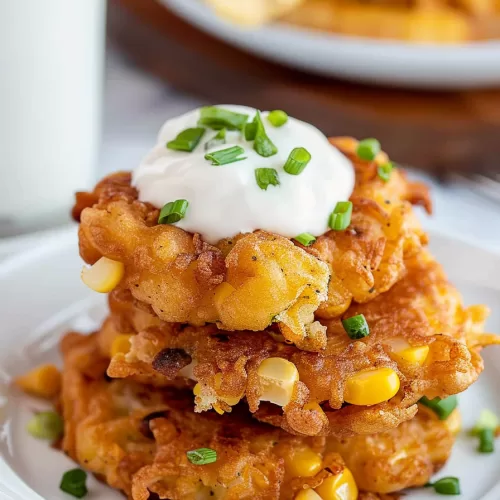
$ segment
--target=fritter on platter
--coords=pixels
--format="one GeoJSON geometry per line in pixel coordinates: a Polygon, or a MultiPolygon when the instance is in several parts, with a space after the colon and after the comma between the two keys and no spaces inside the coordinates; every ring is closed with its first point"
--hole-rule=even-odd
{"type": "MultiPolygon", "coordinates": [[[[314,312],[319,318],[329,319],[338,317],[346,311],[353,300],[359,303],[368,302],[388,290],[404,276],[407,260],[417,253],[428,240],[413,214],[411,204],[421,204],[430,212],[431,208],[427,189],[420,184],[409,182],[401,170],[394,169],[389,179],[383,180],[377,173],[379,167],[387,164],[387,156],[380,152],[375,161],[363,161],[356,156],[357,141],[349,138],[337,138],[330,141],[354,162],[356,184],[351,198],[353,209],[351,224],[345,231],[329,231],[307,248],[294,240],[264,231],[235,235],[210,246],[199,234],[191,234],[173,225],[158,224],[159,210],[151,205],[138,201],[138,192],[131,184],[130,173],[117,173],[101,181],[92,193],[78,193],[73,215],[80,223],[79,239],[81,256],[89,264],[94,264],[104,257],[119,263],[118,280],[124,274],[119,286],[130,291],[135,299],[152,307],[155,314],[163,321],[187,323],[197,326],[215,322],[221,330],[262,331],[275,323],[286,340],[305,350],[318,351],[326,347],[326,327],[314,319],[314,312]]],[[[105,285],[101,291],[110,291],[105,285]]]]}
{"type": "Polygon", "coordinates": [[[372,493],[387,493],[425,484],[433,473],[443,465],[450,453],[458,427],[456,410],[446,421],[439,421],[433,412],[424,411],[395,430],[374,436],[360,436],[338,440],[322,437],[298,437],[251,419],[245,407],[240,405],[231,413],[223,416],[194,413],[190,395],[179,389],[172,388],[161,390],[124,380],[108,380],[104,370],[108,360],[100,356],[96,335],[86,336],[70,333],[61,342],[64,359],[63,380],[60,400],[65,430],[62,448],[70,457],[114,488],[122,490],[131,500],[169,499],[174,500],[220,498],[228,500],[246,498],[265,499],[332,500],[339,497],[348,500],[379,498],[372,493]],[[216,452],[216,462],[198,466],[188,459],[186,452],[203,448],[216,452]]]}
{"type": "Polygon", "coordinates": [[[482,346],[500,342],[498,337],[482,333],[488,310],[482,306],[464,307],[457,291],[448,281],[441,267],[425,251],[407,261],[407,275],[387,292],[363,305],[353,304],[341,319],[324,321],[328,334],[327,348],[320,353],[307,352],[285,342],[274,328],[261,332],[223,333],[214,326],[199,327],[162,322],[140,302],[135,301],[127,289],[118,289],[110,294],[110,316],[99,333],[98,340],[103,355],[113,354],[107,375],[117,378],[127,378],[164,387],[183,376],[190,387],[197,381],[194,391],[197,411],[214,410],[220,413],[228,412],[244,397],[257,418],[299,435],[334,435],[340,437],[355,434],[369,434],[393,428],[414,416],[417,410],[416,402],[424,395],[429,398],[444,397],[461,392],[474,382],[484,367],[478,351],[482,346]],[[340,321],[361,314],[365,317],[370,333],[360,340],[352,340],[340,321]]]}

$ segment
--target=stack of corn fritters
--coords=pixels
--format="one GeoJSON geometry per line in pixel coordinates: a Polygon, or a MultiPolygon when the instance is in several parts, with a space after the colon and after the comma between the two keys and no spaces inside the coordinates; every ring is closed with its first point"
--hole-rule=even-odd
{"type": "Polygon", "coordinates": [[[265,231],[237,235],[212,245],[174,225],[158,224],[159,209],[139,201],[129,173],[117,173],[102,180],[91,193],[78,193],[73,215],[80,223],[80,254],[93,271],[84,280],[98,291],[109,293],[109,314],[99,331],[89,336],[69,332],[60,343],[65,363],[59,404],[66,427],[61,448],[79,464],[134,500],[223,498],[348,500],[377,498],[410,487],[423,485],[447,461],[461,421],[456,409],[444,420],[419,402],[423,398],[445,398],[467,389],[484,368],[478,350],[496,340],[482,331],[487,312],[484,306],[463,307],[460,296],[426,248],[427,237],[413,214],[412,203],[432,211],[426,187],[409,181],[401,170],[395,169],[387,182],[377,176],[377,168],[389,160],[383,152],[372,162],[356,158],[357,141],[345,137],[330,140],[354,163],[356,175],[351,223],[345,231],[330,231],[308,246],[265,231]],[[370,334],[356,339],[345,320],[363,315],[370,334]]]}

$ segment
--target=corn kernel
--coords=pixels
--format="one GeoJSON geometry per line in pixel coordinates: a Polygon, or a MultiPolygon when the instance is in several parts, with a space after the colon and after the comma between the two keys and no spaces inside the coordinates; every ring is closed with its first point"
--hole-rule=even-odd
{"type": "Polygon", "coordinates": [[[120,262],[112,260],[106,257],[101,257],[95,264],[90,267],[85,267],[82,269],[81,276],[82,281],[90,288],[95,291],[101,293],[107,293],[113,290],[123,277],[124,273],[124,264],[120,262]]]}
{"type": "Polygon", "coordinates": [[[455,409],[444,422],[447,428],[453,435],[457,435],[460,431],[462,426],[462,421],[460,411],[457,409],[455,409]]]}
{"type": "Polygon", "coordinates": [[[400,358],[408,362],[418,364],[422,366],[425,362],[429,353],[429,345],[415,346],[411,346],[405,339],[399,338],[397,339],[392,339],[389,343],[393,351],[392,353],[395,358],[400,358]]]}
{"type": "Polygon", "coordinates": [[[214,403],[213,405],[213,409],[220,415],[223,415],[225,412],[222,408],[218,403],[214,403]]]}
{"type": "Polygon", "coordinates": [[[342,472],[334,476],[329,477],[321,483],[321,485],[314,489],[318,493],[322,500],[357,500],[358,496],[358,489],[353,476],[349,469],[344,468],[342,472]]]}
{"type": "Polygon", "coordinates": [[[214,295],[214,303],[217,309],[221,308],[222,304],[228,296],[232,294],[236,290],[233,286],[226,282],[222,282],[215,288],[214,295]]]}
{"type": "Polygon", "coordinates": [[[308,447],[302,448],[294,449],[291,454],[285,457],[285,466],[287,473],[294,477],[313,477],[322,469],[322,460],[321,456],[308,447]]]}
{"type": "Polygon", "coordinates": [[[281,406],[286,406],[290,401],[292,397],[295,384],[299,379],[299,374],[295,365],[286,359],[277,357],[265,359],[260,365],[258,369],[258,373],[262,389],[262,393],[260,397],[260,401],[268,401],[281,406]]]}
{"type": "Polygon", "coordinates": [[[313,490],[309,488],[309,489],[302,490],[295,496],[295,500],[321,500],[321,497],[313,490]]]}
{"type": "Polygon", "coordinates": [[[308,402],[310,403],[306,403],[303,408],[305,410],[313,411],[317,411],[323,413],[324,413],[320,405],[316,402],[308,402]]]}
{"type": "MultiPolygon", "coordinates": [[[[232,406],[236,405],[240,400],[242,396],[242,395],[239,397],[222,397],[218,398],[220,399],[229,405],[232,406]]],[[[217,373],[215,376],[215,386],[217,390],[219,390],[221,385],[222,379],[222,373],[217,373]]]]}
{"type": "MultiPolygon", "coordinates": [[[[220,400],[231,406],[236,405],[240,400],[243,395],[239,397],[219,397],[220,400]]],[[[222,374],[218,372],[215,376],[215,388],[218,389],[220,388],[222,380],[222,374]]],[[[201,396],[201,386],[199,382],[193,387],[193,392],[195,396],[201,396]]],[[[214,403],[213,408],[217,413],[221,415],[225,413],[225,412],[219,403],[214,403]]]]}
{"type": "Polygon", "coordinates": [[[119,334],[114,338],[111,348],[111,357],[113,357],[119,353],[125,354],[129,352],[131,346],[130,341],[132,335],[128,334],[119,334]]]}
{"type": "Polygon", "coordinates": [[[388,400],[398,393],[400,385],[400,380],[396,372],[390,368],[383,367],[374,369],[365,369],[351,375],[346,380],[344,392],[344,400],[350,404],[359,405],[374,405],[388,400]]]}
{"type": "Polygon", "coordinates": [[[200,383],[196,383],[193,389],[193,392],[195,396],[200,396],[201,394],[201,387],[200,383]]]}
{"type": "Polygon", "coordinates": [[[51,364],[45,364],[34,369],[24,375],[19,377],[15,380],[15,384],[24,391],[33,395],[44,398],[51,398],[55,396],[59,393],[61,386],[61,375],[57,367],[51,364]]]}

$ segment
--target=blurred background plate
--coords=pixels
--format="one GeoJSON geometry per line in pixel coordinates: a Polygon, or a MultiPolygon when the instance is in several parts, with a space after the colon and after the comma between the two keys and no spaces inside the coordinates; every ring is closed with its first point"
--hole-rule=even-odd
{"type": "Polygon", "coordinates": [[[201,29],[229,43],[270,60],[322,75],[340,77],[363,82],[419,88],[459,89],[489,87],[500,83],[500,41],[481,41],[455,45],[413,44],[394,41],[356,38],[311,31],[277,23],[257,29],[243,29],[220,18],[200,0],[159,0],[179,16],[201,29]]]}
{"type": "MultiPolygon", "coordinates": [[[[206,103],[239,103],[262,109],[284,109],[292,116],[313,124],[329,136],[348,135],[356,137],[376,137],[395,162],[427,170],[444,178],[451,172],[473,173],[499,171],[500,88],[462,91],[431,91],[400,89],[348,82],[342,79],[322,76],[291,68],[250,53],[198,28],[156,0],[109,0],[108,34],[111,41],[125,56],[129,64],[159,78],[158,82],[181,91],[206,103]]],[[[126,117],[122,112],[120,122],[128,126],[139,123],[140,109],[126,117]]],[[[172,111],[180,109],[183,100],[179,97],[166,103],[163,119],[172,111]]],[[[120,106],[126,111],[135,101],[140,89],[135,89],[120,106]]],[[[114,76],[123,84],[125,76],[114,76]]],[[[352,64],[364,64],[363,58],[352,64]]],[[[149,101],[149,109],[155,109],[149,101]]]]}

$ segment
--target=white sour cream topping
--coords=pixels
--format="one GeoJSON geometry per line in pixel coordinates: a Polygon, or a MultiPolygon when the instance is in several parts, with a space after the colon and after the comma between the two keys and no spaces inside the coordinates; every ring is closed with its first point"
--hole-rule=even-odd
{"type": "MultiPolygon", "coordinates": [[[[287,123],[281,127],[276,128],[267,120],[268,112],[263,112],[261,116],[268,136],[278,149],[278,153],[266,159],[253,150],[253,142],[245,140],[241,132],[228,130],[226,134],[226,144],[216,146],[206,151],[205,143],[213,138],[217,132],[208,128],[196,149],[190,153],[166,149],[166,143],[188,128],[196,127],[201,113],[198,109],[167,121],[160,131],[157,144],[133,173],[133,183],[139,193],[139,199],[160,208],[169,202],[181,199],[187,200],[189,204],[185,217],[175,225],[192,233],[200,233],[205,241],[213,244],[223,238],[260,229],[292,238],[306,231],[316,236],[327,232],[329,216],[338,202],[348,200],[354,187],[354,171],[351,162],[328,142],[327,138],[314,126],[290,117],[287,123]],[[231,147],[236,145],[242,146],[248,159],[220,166],[214,166],[204,158],[206,153],[231,147]],[[312,158],[300,175],[291,175],[285,172],[283,167],[291,151],[298,146],[308,150],[312,158]],[[281,184],[262,190],[255,180],[255,168],[273,168],[277,170],[281,184]]],[[[220,105],[225,109],[249,115],[249,121],[253,120],[257,110],[248,107],[220,105]]]]}

